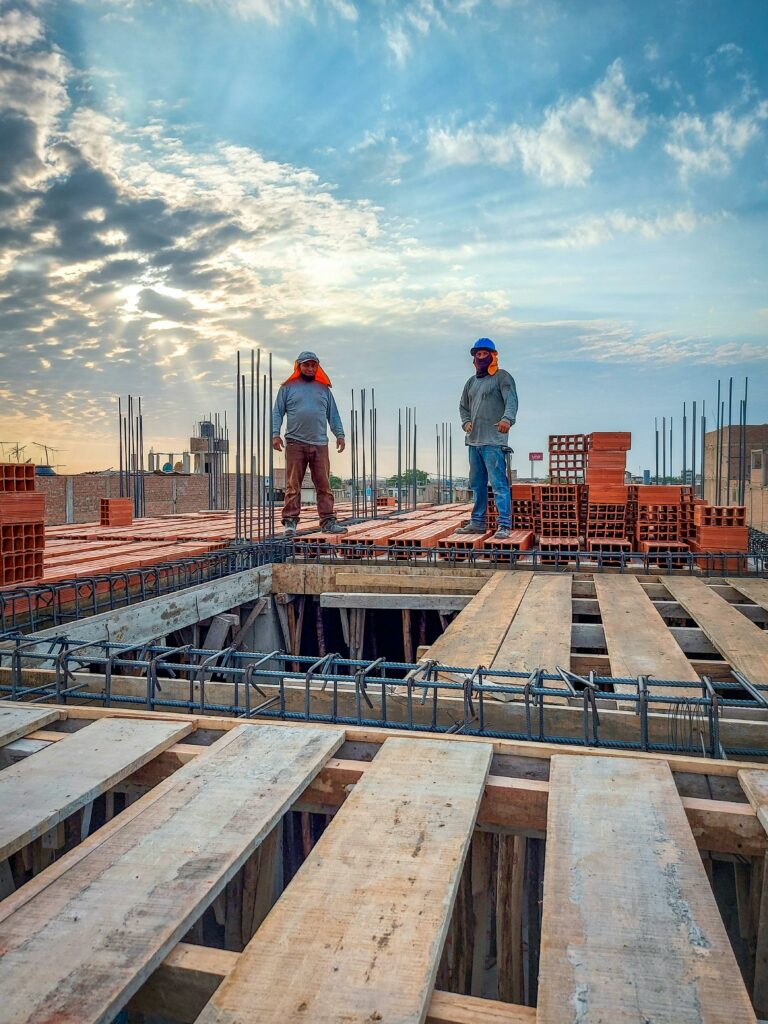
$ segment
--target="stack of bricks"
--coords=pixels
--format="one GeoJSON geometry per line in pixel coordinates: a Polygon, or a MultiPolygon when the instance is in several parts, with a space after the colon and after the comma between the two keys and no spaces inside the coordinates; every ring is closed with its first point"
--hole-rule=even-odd
{"type": "MultiPolygon", "coordinates": [[[[690,550],[696,553],[704,553],[724,555],[729,553],[746,552],[748,548],[748,528],[746,524],[746,506],[711,506],[704,504],[695,504],[693,508],[695,533],[689,544],[690,550]]],[[[736,557],[728,558],[717,559],[717,570],[722,571],[743,571],[745,560],[736,557]]],[[[713,558],[696,560],[701,567],[712,567],[713,558]]]]}
{"type": "Polygon", "coordinates": [[[108,527],[129,526],[133,524],[133,498],[100,498],[100,525],[108,527]]]}
{"type": "Polygon", "coordinates": [[[589,446],[586,479],[587,484],[591,486],[616,485],[623,485],[625,480],[626,462],[626,452],[631,448],[631,434],[627,432],[593,432],[589,437],[589,446]]]}
{"type": "Polygon", "coordinates": [[[530,485],[512,484],[510,489],[511,499],[511,530],[534,530],[533,496],[534,487],[530,485]]]}
{"type": "MultiPolygon", "coordinates": [[[[566,552],[579,550],[579,486],[574,484],[568,485],[540,485],[533,488],[533,505],[535,529],[539,537],[539,547],[542,552],[566,552]]],[[[553,561],[556,555],[546,560],[553,561]]]]}
{"type": "Polygon", "coordinates": [[[489,484],[488,489],[487,517],[486,522],[487,528],[494,531],[498,529],[498,512],[492,488],[489,484]]]}
{"type": "MultiPolygon", "coordinates": [[[[694,512],[697,500],[693,494],[693,487],[689,485],[685,485],[680,488],[681,493],[680,520],[680,541],[687,543],[695,538],[695,516],[694,512]]],[[[702,499],[698,500],[703,503],[702,499]]]]}
{"type": "Polygon", "coordinates": [[[637,487],[638,498],[636,532],[638,550],[649,557],[650,562],[668,563],[670,557],[688,552],[688,544],[681,539],[682,511],[682,488],[678,486],[663,486],[641,485],[637,487]]]}
{"type": "Polygon", "coordinates": [[[0,587],[33,581],[42,577],[45,536],[45,495],[35,493],[35,466],[28,464],[1,464],[0,469],[0,587]]]}
{"type": "Polygon", "coordinates": [[[616,561],[621,554],[630,554],[632,546],[627,537],[627,508],[628,488],[623,485],[592,485],[588,490],[585,537],[588,551],[607,557],[610,562],[616,561]]]}
{"type": "Polygon", "coordinates": [[[584,483],[587,464],[587,456],[589,445],[589,436],[582,434],[572,435],[549,435],[549,478],[551,484],[571,485],[584,483]]]}

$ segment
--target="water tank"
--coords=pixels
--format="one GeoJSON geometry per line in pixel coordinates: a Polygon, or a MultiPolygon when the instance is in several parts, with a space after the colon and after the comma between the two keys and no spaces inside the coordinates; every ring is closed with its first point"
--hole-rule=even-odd
{"type": "Polygon", "coordinates": [[[200,438],[214,438],[214,424],[210,421],[202,421],[200,424],[200,438]]]}

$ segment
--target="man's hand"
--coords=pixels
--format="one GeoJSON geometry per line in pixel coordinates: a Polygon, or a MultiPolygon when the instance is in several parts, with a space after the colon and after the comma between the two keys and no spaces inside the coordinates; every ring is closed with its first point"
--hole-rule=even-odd
{"type": "Polygon", "coordinates": [[[272,441],[272,446],[275,451],[281,452],[283,449],[283,442],[280,436],[275,436],[272,441]]]}
{"type": "Polygon", "coordinates": [[[498,431],[503,434],[507,434],[510,429],[510,424],[508,420],[503,419],[496,424],[498,431]]]}
{"type": "Polygon", "coordinates": [[[336,449],[338,453],[342,453],[345,449],[345,437],[339,437],[336,441],[336,449]]]}
{"type": "Polygon", "coordinates": [[[473,428],[473,423],[470,421],[465,424],[463,428],[467,434],[471,433],[471,432],[473,428]]]}

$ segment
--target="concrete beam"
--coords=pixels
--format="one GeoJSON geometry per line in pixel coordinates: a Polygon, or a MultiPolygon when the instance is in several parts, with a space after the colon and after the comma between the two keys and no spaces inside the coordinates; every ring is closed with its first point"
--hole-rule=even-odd
{"type": "Polygon", "coordinates": [[[444,612],[460,611],[471,601],[473,595],[429,594],[404,594],[356,593],[347,592],[343,593],[324,593],[320,595],[320,607],[353,609],[392,610],[434,610],[444,612]]]}
{"type": "MultiPolygon", "coordinates": [[[[88,641],[108,641],[130,644],[142,644],[214,616],[270,593],[271,587],[271,564],[203,583],[197,586],[75,621],[31,634],[26,639],[51,639],[65,632],[73,643],[88,641]]],[[[28,659],[25,664],[45,667],[50,664],[28,659]]],[[[0,652],[13,650],[13,644],[2,644],[0,652]]]]}

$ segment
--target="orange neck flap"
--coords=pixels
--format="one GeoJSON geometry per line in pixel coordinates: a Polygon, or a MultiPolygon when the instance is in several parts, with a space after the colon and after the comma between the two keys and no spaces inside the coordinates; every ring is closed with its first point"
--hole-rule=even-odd
{"type": "MultiPolygon", "coordinates": [[[[332,387],[330,380],[325,372],[319,364],[314,380],[328,387],[332,387]]],[[[286,385],[295,380],[299,379],[301,376],[298,360],[294,364],[294,369],[291,375],[282,383],[286,385]]]]}

